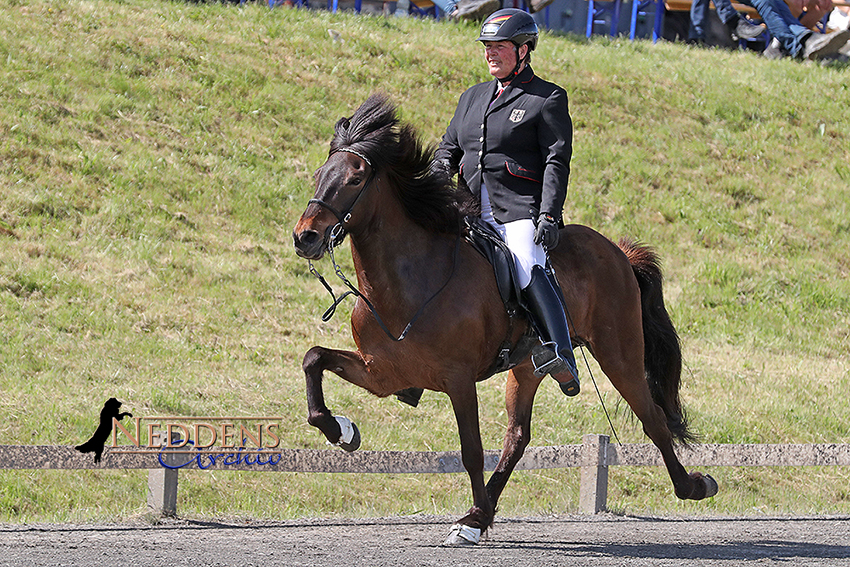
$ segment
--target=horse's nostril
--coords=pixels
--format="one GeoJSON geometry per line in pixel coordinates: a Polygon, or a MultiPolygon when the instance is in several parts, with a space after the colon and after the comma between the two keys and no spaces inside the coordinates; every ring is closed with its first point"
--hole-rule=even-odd
{"type": "Polygon", "coordinates": [[[306,230],[302,231],[293,231],[293,237],[294,245],[299,256],[311,258],[315,258],[321,256],[322,242],[323,242],[321,234],[313,230],[306,230]]]}
{"type": "Polygon", "coordinates": [[[321,238],[318,232],[312,230],[308,230],[303,232],[298,236],[296,237],[296,241],[300,240],[301,244],[309,247],[315,245],[321,238]]]}

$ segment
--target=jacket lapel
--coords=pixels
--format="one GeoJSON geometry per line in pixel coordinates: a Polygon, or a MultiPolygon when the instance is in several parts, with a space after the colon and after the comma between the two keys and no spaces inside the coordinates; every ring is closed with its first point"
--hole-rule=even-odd
{"type": "MultiPolygon", "coordinates": [[[[527,65],[519,75],[511,81],[501,94],[488,108],[487,114],[494,112],[511,103],[524,92],[524,84],[530,81],[534,75],[533,70],[527,65]]],[[[499,81],[492,81],[497,84],[499,81]]]]}

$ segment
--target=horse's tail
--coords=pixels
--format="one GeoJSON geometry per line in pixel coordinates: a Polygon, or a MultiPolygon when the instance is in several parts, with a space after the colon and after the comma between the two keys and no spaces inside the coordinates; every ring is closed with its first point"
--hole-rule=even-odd
{"type": "Polygon", "coordinates": [[[669,428],[674,437],[685,443],[695,438],[689,430],[686,414],[681,403],[679,392],[681,382],[682,356],[679,337],[665,307],[662,290],[663,279],[658,256],[653,249],[632,240],[623,239],[617,244],[627,256],[639,285],[641,296],[642,322],[644,339],[644,364],[646,377],[653,399],[665,412],[669,428]]]}

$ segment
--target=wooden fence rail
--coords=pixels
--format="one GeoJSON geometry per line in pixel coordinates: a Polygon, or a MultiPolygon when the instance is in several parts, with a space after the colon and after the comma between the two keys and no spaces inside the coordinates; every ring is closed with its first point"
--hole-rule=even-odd
{"type": "MultiPolygon", "coordinates": [[[[274,449],[256,453],[234,453],[214,455],[168,449],[161,453],[133,452],[127,447],[107,448],[100,463],[94,463],[91,454],[83,455],[68,446],[20,446],[0,445],[0,469],[149,469],[148,504],[155,512],[167,515],[176,514],[178,470],[227,470],[276,472],[389,474],[464,473],[459,451],[437,452],[364,451],[349,453],[339,450],[274,449]]],[[[579,509],[584,513],[593,514],[606,509],[609,466],[664,466],[658,451],[652,444],[611,444],[606,435],[584,435],[582,445],[528,447],[516,470],[530,470],[581,467],[581,476],[579,509]]],[[[684,466],[728,466],[732,467],[767,466],[850,466],[850,444],[750,445],[700,444],[678,447],[677,453],[684,466]]],[[[492,471],[499,460],[499,451],[486,451],[485,470],[492,471]]]]}

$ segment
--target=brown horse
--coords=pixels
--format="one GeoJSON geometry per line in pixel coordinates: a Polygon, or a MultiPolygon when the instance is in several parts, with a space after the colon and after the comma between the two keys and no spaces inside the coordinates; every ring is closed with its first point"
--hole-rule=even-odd
{"type": "MultiPolygon", "coordinates": [[[[325,403],[322,388],[323,371],[330,371],[382,398],[412,386],[448,394],[460,429],[462,461],[472,484],[473,506],[455,525],[447,543],[475,543],[492,522],[500,495],[529,442],[533,399],[542,379],[535,376],[528,356],[510,369],[506,387],[506,403],[509,420],[500,461],[485,486],[475,383],[492,376],[503,343],[519,344],[530,327],[525,319],[510,318],[500,297],[491,265],[461,237],[463,215],[468,212],[470,193],[453,185],[439,168],[429,168],[431,148],[423,148],[411,126],[399,124],[395,108],[384,96],[372,95],[349,119],[343,118],[336,125],[328,159],[315,173],[316,192],[294,229],[294,243],[299,256],[316,261],[348,234],[360,293],[351,315],[356,352],[314,346],[304,356],[309,423],[321,430],[327,440],[351,451],[359,447],[359,434],[348,419],[333,415],[325,403]]],[[[711,477],[697,472],[688,474],[674,453],[674,440],[687,441],[690,435],[679,398],[681,355],[678,337],[665,308],[657,256],[649,249],[631,242],[614,243],[586,226],[570,225],[561,230],[561,243],[549,256],[561,280],[575,343],[585,345],[644,426],[644,432],[660,450],[679,499],[699,500],[717,494],[717,485],[711,477]]]]}

